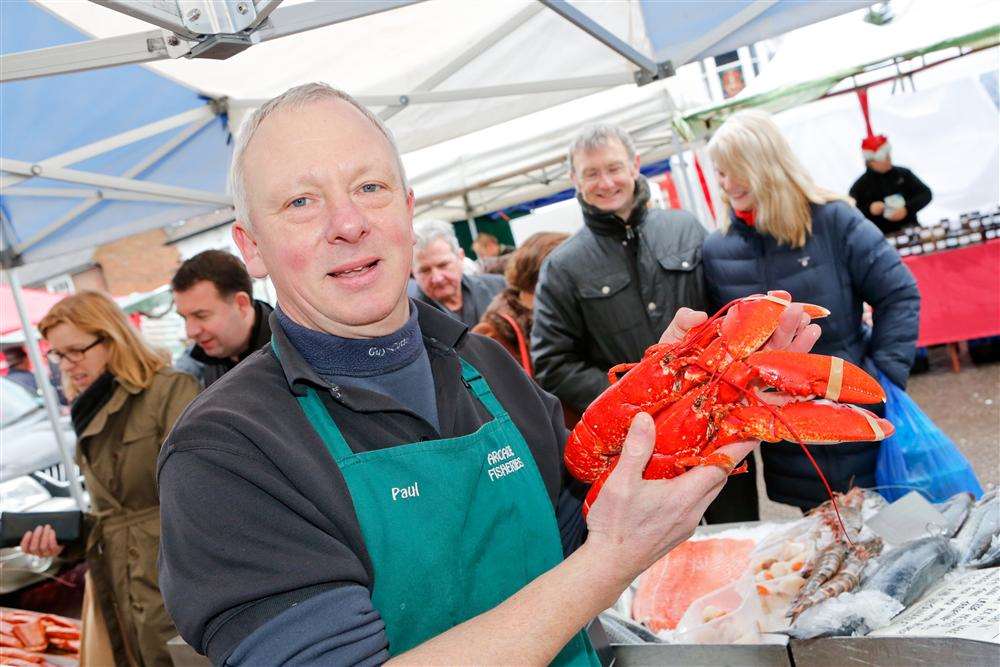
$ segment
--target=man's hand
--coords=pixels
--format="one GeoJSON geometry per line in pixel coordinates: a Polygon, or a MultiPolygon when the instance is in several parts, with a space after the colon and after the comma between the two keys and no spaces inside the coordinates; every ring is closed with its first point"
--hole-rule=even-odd
{"type": "MultiPolygon", "coordinates": [[[[643,480],[642,475],[653,450],[655,433],[652,417],[641,412],[633,421],[617,465],[606,481],[588,516],[588,538],[582,548],[600,552],[599,562],[609,563],[608,571],[602,575],[615,577],[623,590],[632,580],[670,550],[691,536],[707,508],[722,489],[730,471],[714,466],[696,467],[675,478],[667,480],[643,480]]],[[[754,441],[730,444],[717,450],[736,462],[747,456],[758,443],[754,441]]]]}
{"type": "Polygon", "coordinates": [[[908,212],[905,206],[899,208],[894,210],[890,213],[885,214],[885,218],[890,221],[896,222],[901,220],[905,218],[908,212]]]}
{"type": "Polygon", "coordinates": [[[875,201],[870,205],[869,210],[871,214],[877,216],[882,215],[885,209],[885,205],[883,201],[875,201]]]}
{"type": "MultiPolygon", "coordinates": [[[[782,313],[778,327],[765,345],[765,349],[785,349],[798,352],[809,352],[820,336],[821,330],[819,326],[810,322],[810,318],[803,311],[801,304],[793,303],[782,313]]],[[[680,308],[659,340],[660,343],[675,343],[680,341],[690,330],[706,321],[708,317],[706,313],[686,308],[680,308]]],[[[732,311],[725,317],[734,317],[736,312],[732,311]]]]}
{"type": "Polygon", "coordinates": [[[707,313],[700,311],[695,311],[687,307],[683,307],[679,309],[659,340],[659,343],[675,343],[680,341],[687,334],[689,330],[705,322],[708,318],[707,313]]]}

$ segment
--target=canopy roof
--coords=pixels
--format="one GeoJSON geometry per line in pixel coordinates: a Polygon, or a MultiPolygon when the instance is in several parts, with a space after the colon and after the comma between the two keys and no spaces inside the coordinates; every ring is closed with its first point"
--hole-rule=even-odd
{"type": "MultiPolygon", "coordinates": [[[[320,79],[347,90],[380,113],[393,131],[411,169],[418,200],[448,192],[462,166],[451,155],[432,158],[435,145],[594,93],[612,90],[604,100],[590,99],[576,114],[610,118],[642,133],[647,161],[676,149],[666,122],[675,112],[663,83],[637,89],[633,82],[664,81],[679,65],[865,5],[864,1],[807,4],[790,0],[736,0],[715,3],[638,1],[568,2],[561,0],[468,3],[462,0],[334,2],[255,0],[242,3],[100,0],[105,6],[49,1],[0,3],[3,57],[0,66],[3,97],[2,200],[5,220],[4,241],[7,259],[35,260],[200,214],[228,204],[224,181],[230,155],[229,134],[249,108],[292,85],[320,79]]],[[[493,165],[462,174],[463,186],[501,170],[525,170],[563,142],[570,117],[561,113],[523,132],[530,139],[515,150],[490,155],[493,165]]],[[[463,201],[458,217],[488,205],[463,201]]],[[[481,183],[475,190],[495,198],[491,183],[481,183]]],[[[529,199],[538,194],[527,190],[506,197],[529,199]]]]}

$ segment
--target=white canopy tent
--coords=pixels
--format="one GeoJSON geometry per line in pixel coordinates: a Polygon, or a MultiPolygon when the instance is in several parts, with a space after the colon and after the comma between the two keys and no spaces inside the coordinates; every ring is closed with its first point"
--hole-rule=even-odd
{"type": "MultiPolygon", "coordinates": [[[[97,0],[103,8],[90,3],[41,0],[40,5],[96,39],[3,56],[0,79],[6,81],[139,62],[209,98],[234,130],[249,108],[295,84],[321,79],[347,90],[385,117],[405,156],[423,212],[452,190],[473,191],[468,201],[451,202],[434,213],[453,219],[484,211],[492,202],[530,199],[534,193],[501,188],[512,195],[503,201],[489,180],[551,161],[555,143],[561,144],[570,117],[565,112],[527,130],[519,148],[488,156],[494,164],[467,165],[441,154],[424,169],[435,150],[416,151],[588,95],[587,108],[574,110],[577,119],[608,118],[653,138],[643,140],[646,160],[677,150],[668,125],[675,111],[665,84],[640,89],[634,85],[666,80],[679,65],[866,5],[864,1],[813,3],[769,0],[681,1],[668,3],[627,0],[570,3],[560,0],[488,2],[381,0],[362,2],[316,2],[261,0],[242,2],[97,0]],[[603,102],[592,95],[609,90],[603,102]]],[[[544,164],[541,173],[531,173],[527,182],[551,182],[544,164]]],[[[7,161],[7,168],[30,169],[31,165],[7,161]]]]}
{"type": "MultiPolygon", "coordinates": [[[[42,1],[36,4],[92,39],[78,42],[61,33],[52,43],[7,19],[26,17],[20,3],[0,3],[9,35],[43,41],[17,53],[0,44],[0,76],[6,137],[20,138],[20,155],[0,154],[0,216],[3,222],[0,259],[16,296],[21,291],[15,267],[230,204],[219,173],[231,150],[211,129],[221,116],[233,130],[247,110],[292,85],[321,79],[348,91],[385,118],[405,154],[595,93],[667,79],[682,64],[861,7],[868,2],[803,3],[792,0],[726,0],[722,2],[627,0],[570,3],[564,0],[497,2],[370,0],[359,2],[302,2],[274,0],[148,0],[42,1]],[[92,101],[82,104],[73,95],[73,73],[145,63],[169,85],[154,82],[147,98],[131,99],[128,78],[81,94],[98,95],[109,110],[165,111],[130,127],[118,112],[119,126],[100,137],[92,101]],[[89,114],[91,123],[77,145],[46,153],[45,135],[57,128],[62,133],[89,114]],[[23,86],[38,77],[50,77],[42,87],[23,86]],[[192,93],[204,97],[202,105],[190,103],[192,93]]],[[[596,102],[589,116],[613,118],[636,131],[647,160],[678,148],[667,124],[676,112],[663,85],[637,96],[634,88],[611,92],[606,107],[596,102]]],[[[567,117],[529,133],[533,141],[516,154],[496,152],[473,173],[461,174],[463,196],[471,190],[488,193],[499,170],[519,169],[544,188],[551,186],[546,163],[565,136],[567,117]],[[476,188],[467,187],[470,178],[481,179],[476,188]]],[[[29,349],[52,420],[56,419],[55,397],[41,370],[43,366],[31,327],[25,326],[29,349]]],[[[432,167],[413,181],[420,199],[423,188],[448,187],[443,173],[463,166],[432,167]]],[[[465,195],[461,218],[498,200],[489,193],[476,208],[465,195]]],[[[62,447],[68,472],[73,470],[66,448],[62,447]]],[[[83,505],[77,481],[73,492],[83,505]]]]}

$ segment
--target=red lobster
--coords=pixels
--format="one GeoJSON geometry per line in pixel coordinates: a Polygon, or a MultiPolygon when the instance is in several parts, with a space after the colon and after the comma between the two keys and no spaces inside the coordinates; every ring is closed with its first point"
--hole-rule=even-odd
{"type": "MultiPolygon", "coordinates": [[[[589,406],[569,436],[564,455],[567,468],[576,478],[593,484],[584,503],[585,516],[616,463],[632,420],[641,411],[653,416],[656,427],[655,448],[643,476],[647,479],[672,478],[698,465],[716,465],[730,471],[736,463],[715,449],[732,442],[753,439],[774,442],[785,440],[798,442],[816,468],[815,462],[803,443],[826,444],[847,441],[878,441],[893,434],[893,424],[863,409],[837,402],[874,403],[885,401],[885,393],[877,381],[857,366],[836,357],[776,350],[758,351],[776,330],[782,314],[792,301],[788,292],[777,291],[735,300],[700,325],[691,329],[680,342],[651,345],[639,363],[618,365],[609,370],[610,386],[589,406]]],[[[812,320],[830,314],[820,306],[801,304],[812,320]]],[[[829,485],[817,466],[820,477],[832,497],[829,485]]],[[[733,473],[746,471],[745,465],[733,473]]]]}

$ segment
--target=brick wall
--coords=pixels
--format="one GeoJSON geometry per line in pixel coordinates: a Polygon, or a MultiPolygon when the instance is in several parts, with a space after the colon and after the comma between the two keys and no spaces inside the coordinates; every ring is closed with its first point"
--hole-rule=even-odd
{"type": "Polygon", "coordinates": [[[72,279],[76,291],[91,290],[95,290],[104,292],[108,292],[108,287],[105,281],[101,268],[96,266],[74,275],[73,274],[72,279]]]}
{"type": "Polygon", "coordinates": [[[175,246],[165,245],[166,237],[162,229],[158,229],[125,238],[99,247],[94,254],[94,260],[101,268],[108,292],[117,297],[127,295],[134,292],[147,292],[168,283],[181,262],[180,256],[175,246]]]}

